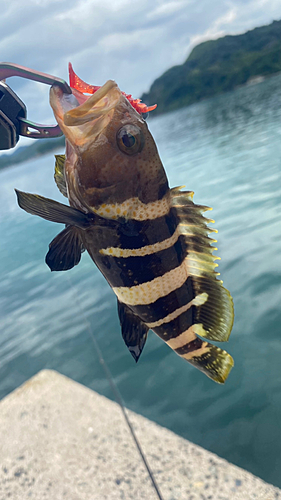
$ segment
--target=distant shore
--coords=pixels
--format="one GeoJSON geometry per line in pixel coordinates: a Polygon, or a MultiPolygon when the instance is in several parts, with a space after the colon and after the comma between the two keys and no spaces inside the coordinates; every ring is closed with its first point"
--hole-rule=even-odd
{"type": "Polygon", "coordinates": [[[157,107],[152,115],[156,115],[181,108],[215,95],[232,90],[238,87],[260,81],[266,77],[278,74],[281,70],[281,21],[273,21],[270,25],[259,27],[240,35],[232,36],[227,35],[216,40],[210,40],[195,46],[187,59],[183,64],[172,67],[154,81],[149,91],[143,94],[141,98],[148,106],[157,103],[157,107]]]}
{"type": "Polygon", "coordinates": [[[64,136],[54,139],[34,139],[31,145],[19,147],[13,152],[9,154],[2,154],[0,157],[0,170],[32,159],[38,157],[40,157],[53,151],[59,148],[64,148],[65,144],[65,140],[64,136]]]}

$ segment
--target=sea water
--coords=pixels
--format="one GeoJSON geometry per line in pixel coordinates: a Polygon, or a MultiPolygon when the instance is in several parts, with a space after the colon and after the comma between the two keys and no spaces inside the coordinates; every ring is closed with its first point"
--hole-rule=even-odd
{"type": "Polygon", "coordinates": [[[173,113],[149,120],[149,125],[158,146],[171,186],[184,186],[195,193],[194,202],[213,207],[212,217],[216,220],[214,227],[218,229],[219,270],[225,285],[233,296],[235,308],[235,323],[229,342],[222,345],[234,357],[235,365],[225,385],[216,384],[179,357],[154,334],[150,332],[147,344],[137,365],[129,353],[121,336],[114,293],[85,252],[78,267],[66,272],[51,273],[44,261],[49,243],[64,227],[30,215],[19,209],[13,189],[16,188],[66,202],[53,181],[54,159],[51,154],[0,172],[0,178],[0,318],[1,324],[0,347],[0,393],[3,397],[41,369],[48,368],[54,369],[113,399],[110,387],[99,362],[92,337],[96,338],[127,407],[153,420],[190,440],[247,469],[273,484],[281,486],[281,184],[281,74],[256,85],[240,88],[173,113]]]}

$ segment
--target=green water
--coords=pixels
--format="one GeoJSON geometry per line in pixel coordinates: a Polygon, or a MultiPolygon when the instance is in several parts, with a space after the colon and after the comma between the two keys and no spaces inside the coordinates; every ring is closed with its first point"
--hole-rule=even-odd
{"type": "Polygon", "coordinates": [[[152,333],[137,366],[127,350],[121,337],[114,294],[87,255],[83,254],[81,264],[67,273],[51,273],[43,261],[49,243],[62,227],[27,214],[18,208],[13,188],[34,192],[64,202],[53,181],[54,159],[49,156],[0,172],[0,262],[1,270],[0,293],[1,334],[0,339],[0,392],[3,397],[42,368],[53,368],[111,398],[112,394],[99,363],[91,336],[95,335],[127,406],[196,443],[247,469],[273,484],[281,486],[281,226],[281,74],[255,86],[245,87],[168,115],[150,120],[149,124],[159,149],[171,186],[184,185],[195,192],[195,202],[212,206],[218,232],[218,253],[222,258],[219,267],[224,284],[231,291],[235,306],[235,324],[227,348],[235,360],[235,365],[225,386],[217,385],[177,356],[152,333]],[[85,318],[91,323],[91,333],[87,330],[85,318]]]}

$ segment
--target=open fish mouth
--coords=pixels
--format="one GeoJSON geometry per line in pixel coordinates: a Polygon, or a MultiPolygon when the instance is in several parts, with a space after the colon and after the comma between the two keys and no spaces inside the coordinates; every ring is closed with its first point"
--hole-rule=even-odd
{"type": "Polygon", "coordinates": [[[57,121],[64,134],[71,142],[76,141],[77,146],[90,136],[96,135],[101,132],[104,127],[109,123],[113,115],[115,108],[119,101],[122,94],[116,83],[110,79],[91,96],[86,96],[74,89],[72,94],[65,94],[59,86],[55,85],[51,88],[50,95],[50,103],[57,121]]]}
{"type": "Polygon", "coordinates": [[[106,114],[113,109],[114,109],[119,100],[121,93],[116,84],[113,80],[108,80],[105,84],[83,103],[64,114],[64,123],[68,126],[75,126],[83,124],[96,119],[106,114]]]}

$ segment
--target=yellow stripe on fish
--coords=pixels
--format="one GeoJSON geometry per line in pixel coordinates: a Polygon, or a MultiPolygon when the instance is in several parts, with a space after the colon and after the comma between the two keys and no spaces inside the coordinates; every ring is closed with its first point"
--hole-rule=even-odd
{"type": "Polygon", "coordinates": [[[160,326],[166,323],[168,323],[175,319],[183,313],[185,312],[193,306],[200,306],[204,304],[207,300],[209,295],[205,292],[197,296],[189,302],[181,307],[177,309],[163,318],[159,320],[152,323],[147,323],[147,326],[152,329],[160,326]]]}
{"type": "Polygon", "coordinates": [[[210,348],[210,344],[209,343],[204,341],[199,349],[198,349],[194,351],[188,352],[185,354],[184,354],[180,356],[187,360],[190,360],[195,357],[199,357],[206,353],[208,353],[210,348]]]}
{"type": "Polygon", "coordinates": [[[99,250],[100,254],[105,255],[122,258],[135,257],[139,256],[142,257],[153,254],[160,251],[167,249],[173,246],[177,241],[180,235],[178,228],[176,228],[175,232],[171,237],[159,242],[155,243],[151,245],[147,245],[139,248],[128,249],[116,247],[110,247],[103,249],[99,250]]]}
{"type": "Polygon", "coordinates": [[[114,292],[120,301],[128,305],[144,305],[153,303],[158,299],[167,295],[181,286],[185,281],[188,276],[186,262],[184,261],[181,265],[162,275],[149,282],[147,282],[131,287],[113,287],[114,292]]]}
{"type": "Polygon", "coordinates": [[[121,203],[103,204],[97,208],[93,206],[90,207],[93,212],[102,217],[114,219],[122,217],[139,221],[156,219],[169,213],[170,209],[170,197],[168,195],[159,200],[148,203],[144,203],[139,200],[139,198],[135,197],[128,199],[121,203]]]}
{"type": "Polygon", "coordinates": [[[165,342],[174,350],[182,347],[188,344],[197,338],[195,334],[199,334],[202,329],[202,323],[201,325],[197,324],[193,324],[193,325],[173,339],[172,337],[169,341],[165,342]]]}

